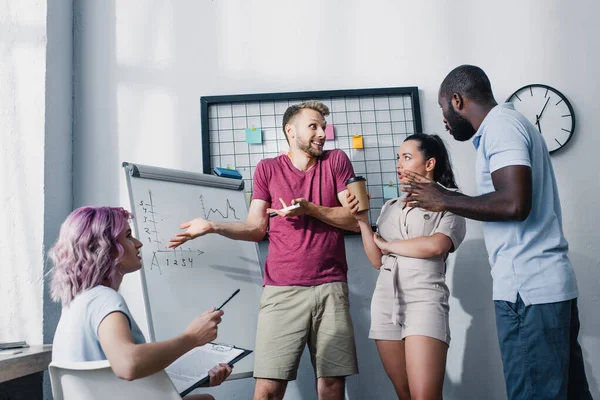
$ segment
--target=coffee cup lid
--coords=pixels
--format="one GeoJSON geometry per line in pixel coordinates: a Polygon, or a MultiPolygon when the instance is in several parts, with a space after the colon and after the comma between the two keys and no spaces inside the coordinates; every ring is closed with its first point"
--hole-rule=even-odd
{"type": "Polygon", "coordinates": [[[361,181],[366,181],[366,179],[362,176],[357,176],[350,178],[346,181],[346,185],[350,184],[354,182],[361,181]]]}

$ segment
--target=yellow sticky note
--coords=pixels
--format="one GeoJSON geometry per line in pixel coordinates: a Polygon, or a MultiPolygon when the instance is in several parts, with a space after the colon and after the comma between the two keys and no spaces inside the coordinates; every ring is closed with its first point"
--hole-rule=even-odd
{"type": "Polygon", "coordinates": [[[355,149],[362,149],[363,147],[363,137],[357,135],[352,138],[352,147],[355,149]]]}

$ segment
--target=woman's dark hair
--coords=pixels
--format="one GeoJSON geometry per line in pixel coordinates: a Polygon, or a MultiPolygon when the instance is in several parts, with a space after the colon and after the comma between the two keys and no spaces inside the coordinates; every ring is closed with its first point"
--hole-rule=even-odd
{"type": "Polygon", "coordinates": [[[430,134],[419,133],[408,136],[404,141],[412,140],[419,143],[419,149],[426,159],[435,158],[436,162],[434,172],[434,180],[445,187],[450,188],[457,189],[458,187],[455,180],[448,152],[442,139],[437,134],[430,134]]]}

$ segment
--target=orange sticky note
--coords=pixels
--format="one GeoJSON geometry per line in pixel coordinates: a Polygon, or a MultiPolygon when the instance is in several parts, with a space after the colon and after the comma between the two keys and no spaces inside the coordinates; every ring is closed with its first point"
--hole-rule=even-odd
{"type": "Polygon", "coordinates": [[[334,140],[334,128],[333,124],[328,124],[325,130],[326,140],[334,140]]]}
{"type": "Polygon", "coordinates": [[[363,137],[361,136],[354,136],[352,139],[352,147],[355,149],[362,149],[363,147],[363,137]]]}

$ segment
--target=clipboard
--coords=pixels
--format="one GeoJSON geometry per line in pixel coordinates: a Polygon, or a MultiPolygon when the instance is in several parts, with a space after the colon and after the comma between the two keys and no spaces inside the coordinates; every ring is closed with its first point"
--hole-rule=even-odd
{"type": "Polygon", "coordinates": [[[238,362],[253,352],[249,350],[230,345],[213,342],[207,344],[193,349],[175,361],[165,369],[176,389],[182,397],[188,394],[192,391],[208,383],[210,379],[208,372],[211,368],[220,363],[226,363],[232,367],[238,362]]]}

